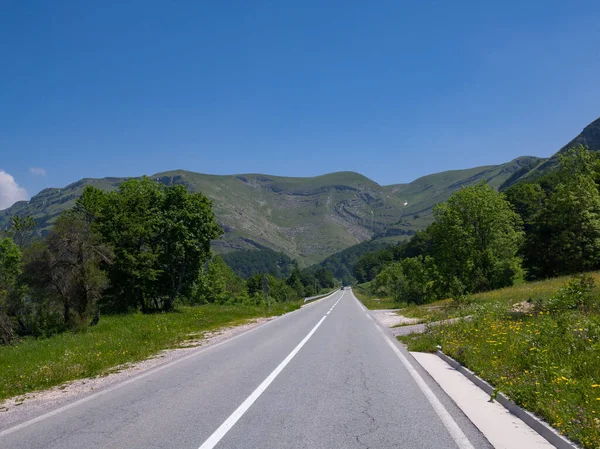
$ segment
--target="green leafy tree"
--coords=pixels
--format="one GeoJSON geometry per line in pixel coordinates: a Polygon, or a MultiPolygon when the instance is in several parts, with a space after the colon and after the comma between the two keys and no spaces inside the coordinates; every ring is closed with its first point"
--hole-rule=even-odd
{"type": "Polygon", "coordinates": [[[15,327],[13,305],[16,296],[20,296],[19,281],[19,277],[21,273],[21,254],[17,245],[9,238],[2,238],[0,241],[0,343],[7,344],[16,336],[15,327]]]}
{"type": "Polygon", "coordinates": [[[315,272],[315,277],[317,281],[320,288],[333,288],[335,285],[335,279],[332,271],[322,267],[315,272]]]}
{"type": "Polygon", "coordinates": [[[547,201],[545,207],[536,218],[534,230],[528,238],[529,257],[532,273],[538,277],[546,277],[592,270],[600,267],[600,196],[597,186],[591,177],[579,174],[574,176],[566,182],[558,185],[547,201]]]}
{"type": "Polygon", "coordinates": [[[278,278],[272,275],[268,275],[267,280],[268,284],[268,288],[269,294],[272,299],[277,302],[282,302],[296,300],[298,297],[297,293],[292,287],[287,284],[286,279],[278,278]]]}
{"type": "Polygon", "coordinates": [[[221,256],[215,255],[205,267],[199,277],[193,295],[193,301],[197,303],[234,303],[245,302],[248,298],[248,292],[246,283],[243,278],[237,276],[233,270],[226,264],[221,256]]]}
{"type": "Polygon", "coordinates": [[[371,289],[373,293],[386,297],[390,297],[397,301],[399,301],[401,297],[402,286],[404,282],[404,274],[400,262],[391,262],[385,266],[375,278],[372,284],[371,289]]]}
{"type": "Polygon", "coordinates": [[[35,230],[37,225],[35,220],[30,214],[25,216],[15,216],[11,217],[11,225],[9,233],[16,244],[21,249],[31,243],[33,239],[35,230]]]}
{"type": "Polygon", "coordinates": [[[579,145],[570,148],[562,154],[558,155],[560,169],[559,174],[565,182],[566,181],[573,176],[580,175],[592,178],[593,180],[598,181],[600,174],[600,158],[597,153],[590,151],[583,145],[579,145]]]}
{"type": "Polygon", "coordinates": [[[398,262],[393,262],[385,266],[375,279],[372,288],[374,293],[391,297],[398,302],[405,302],[417,304],[422,304],[430,302],[436,299],[435,281],[436,273],[435,266],[431,257],[418,256],[418,257],[404,259],[398,262]]]}
{"type": "Polygon", "coordinates": [[[454,296],[511,285],[521,271],[521,260],[517,254],[523,239],[522,221],[503,196],[485,183],[474,186],[466,187],[452,195],[447,202],[436,206],[434,210],[436,221],[429,230],[433,238],[433,253],[439,276],[442,292],[454,296]]]}
{"type": "Polygon", "coordinates": [[[92,230],[90,224],[74,213],[66,213],[60,217],[46,239],[33,246],[26,254],[24,269],[24,276],[37,302],[46,300],[61,307],[64,326],[73,329],[87,325],[93,319],[97,322],[99,315],[97,303],[107,285],[107,277],[101,269],[101,264],[111,262],[113,255],[111,249],[101,241],[100,236],[92,230]]]}
{"type": "Polygon", "coordinates": [[[172,310],[178,297],[189,297],[204,263],[210,256],[210,241],[221,236],[221,230],[215,220],[210,201],[201,193],[189,193],[184,186],[176,185],[167,187],[144,176],[141,180],[135,179],[124,181],[116,192],[103,192],[88,186],[76,206],[101,234],[104,240],[115,248],[115,262],[109,267],[110,286],[109,293],[111,307],[123,310],[140,307],[144,313],[160,310],[172,310]]]}
{"type": "Polygon", "coordinates": [[[289,277],[286,282],[295,292],[296,296],[300,298],[305,296],[304,286],[302,283],[300,270],[297,268],[293,268],[291,273],[289,277]]]}
{"type": "Polygon", "coordinates": [[[559,169],[530,183],[516,185],[507,190],[507,196],[525,222],[526,241],[523,250],[524,265],[529,278],[533,279],[578,272],[598,268],[600,265],[597,261],[599,256],[598,247],[599,205],[598,182],[600,178],[600,163],[597,154],[589,151],[584,146],[577,146],[559,155],[559,169]]]}

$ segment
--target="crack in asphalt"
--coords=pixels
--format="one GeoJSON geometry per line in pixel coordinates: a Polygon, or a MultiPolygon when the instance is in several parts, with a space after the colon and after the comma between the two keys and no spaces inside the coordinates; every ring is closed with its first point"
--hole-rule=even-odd
{"type": "MultiPolygon", "coordinates": [[[[365,365],[363,361],[359,361],[353,367],[350,373],[344,378],[343,383],[345,387],[349,390],[350,395],[359,407],[357,408],[352,407],[352,411],[358,415],[357,422],[347,422],[343,425],[345,435],[355,440],[358,445],[367,449],[370,449],[369,444],[364,441],[365,437],[381,429],[376,418],[371,412],[374,403],[370,386],[368,384],[368,378],[365,371],[365,365]],[[364,431],[360,431],[357,427],[365,427],[364,431]]],[[[352,347],[347,350],[349,355],[354,352],[352,347]]]]}

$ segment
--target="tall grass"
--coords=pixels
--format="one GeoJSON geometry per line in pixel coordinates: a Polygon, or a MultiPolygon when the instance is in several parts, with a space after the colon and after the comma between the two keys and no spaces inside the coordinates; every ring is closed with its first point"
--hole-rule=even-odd
{"type": "Polygon", "coordinates": [[[77,333],[63,333],[44,339],[25,339],[12,346],[0,346],[0,400],[38,390],[52,387],[73,380],[103,374],[120,365],[145,359],[161,350],[176,347],[185,340],[200,337],[202,333],[226,326],[241,324],[253,318],[277,315],[299,308],[300,302],[272,303],[270,311],[260,306],[230,305],[206,305],[194,307],[181,307],[177,312],[150,315],[134,314],[102,317],[98,325],[77,333]]]}

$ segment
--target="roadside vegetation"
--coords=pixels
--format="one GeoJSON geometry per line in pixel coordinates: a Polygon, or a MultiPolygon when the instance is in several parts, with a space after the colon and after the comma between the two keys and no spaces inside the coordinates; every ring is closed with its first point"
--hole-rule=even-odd
{"type": "Polygon", "coordinates": [[[364,284],[363,301],[370,308],[391,300],[401,315],[432,324],[425,333],[399,337],[413,351],[434,351],[438,346],[520,405],[544,418],[559,431],[589,449],[600,447],[600,291],[597,287],[600,278],[600,247],[600,158],[580,145],[559,155],[559,168],[537,178],[529,177],[500,193],[484,184],[463,188],[434,209],[435,222],[405,244],[364,255],[355,263],[354,276],[364,284]]]}
{"type": "Polygon", "coordinates": [[[182,343],[202,339],[204,333],[226,326],[235,326],[256,318],[278,315],[300,308],[300,301],[273,304],[270,310],[265,306],[207,304],[200,306],[181,306],[176,312],[149,314],[136,313],[106,316],[96,326],[75,332],[66,332],[46,338],[24,338],[16,345],[0,346],[0,400],[56,386],[72,380],[106,374],[120,366],[145,359],[163,350],[180,347],[182,343]]]}
{"type": "Polygon", "coordinates": [[[364,284],[359,284],[353,288],[353,293],[363,304],[366,308],[373,310],[389,309],[393,309],[398,307],[398,303],[394,300],[388,297],[378,298],[370,294],[370,286],[368,282],[364,284]]]}
{"type": "Polygon", "coordinates": [[[503,192],[498,192],[484,183],[463,188],[434,209],[435,222],[425,230],[416,234],[407,243],[362,255],[353,267],[354,275],[359,283],[370,283],[369,293],[376,297],[389,297],[397,303],[425,304],[448,298],[458,299],[482,292],[513,286],[521,282],[539,280],[600,269],[600,158],[580,145],[559,155],[559,167],[546,175],[515,184],[503,192]]]}
{"type": "Polygon", "coordinates": [[[431,321],[462,315],[470,317],[450,324],[429,326],[425,333],[399,337],[413,351],[435,351],[438,347],[483,378],[518,404],[542,417],[555,428],[587,449],[600,447],[600,290],[597,286],[600,272],[568,279],[562,278],[531,283],[475,295],[461,304],[451,303],[433,313],[424,306],[417,307],[415,315],[422,311],[426,320],[431,321]]]}
{"type": "Polygon", "coordinates": [[[296,263],[285,259],[286,266],[274,274],[252,272],[247,279],[237,275],[221,256],[212,254],[210,243],[223,233],[215,220],[211,202],[201,193],[190,193],[184,185],[163,185],[148,178],[125,180],[115,191],[107,192],[87,186],[73,208],[59,216],[47,234],[40,236],[37,232],[38,223],[30,216],[13,216],[10,227],[0,233],[0,390],[0,399],[59,384],[68,380],[100,374],[117,365],[142,359],[216,327],[236,324],[248,319],[282,313],[298,308],[303,297],[331,290],[336,283],[332,273],[325,269],[299,270],[296,263]]]}

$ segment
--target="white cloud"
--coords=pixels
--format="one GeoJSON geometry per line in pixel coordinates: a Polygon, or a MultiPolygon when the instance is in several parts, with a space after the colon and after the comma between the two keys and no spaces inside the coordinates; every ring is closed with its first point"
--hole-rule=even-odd
{"type": "Polygon", "coordinates": [[[32,175],[36,175],[45,176],[46,174],[46,170],[43,168],[30,168],[30,173],[34,174],[32,175]]]}
{"type": "Polygon", "coordinates": [[[28,200],[29,197],[27,191],[23,188],[18,186],[13,176],[0,169],[0,210],[3,210],[13,205],[15,202],[23,200],[28,200]]]}

